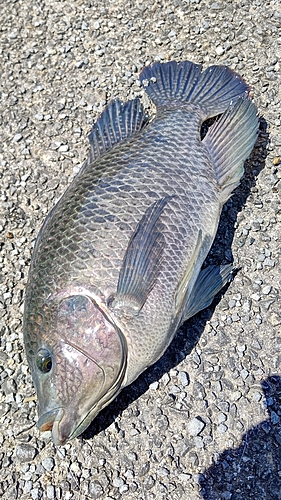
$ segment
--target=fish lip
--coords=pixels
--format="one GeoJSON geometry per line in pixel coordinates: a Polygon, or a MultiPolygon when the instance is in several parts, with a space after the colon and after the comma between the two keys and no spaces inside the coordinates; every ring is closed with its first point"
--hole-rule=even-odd
{"type": "Polygon", "coordinates": [[[62,436],[60,429],[60,427],[61,419],[56,419],[53,424],[52,431],[52,439],[55,446],[63,445],[69,440],[69,436],[68,435],[64,436],[62,436]]]}
{"type": "Polygon", "coordinates": [[[41,432],[49,431],[53,429],[54,423],[60,421],[63,415],[63,409],[61,408],[56,408],[54,409],[49,411],[40,416],[37,423],[37,426],[41,432]]]}
{"type": "Polygon", "coordinates": [[[58,414],[56,419],[53,421],[52,430],[52,439],[55,446],[64,445],[68,441],[80,435],[84,431],[80,431],[82,425],[83,430],[88,427],[91,420],[84,427],[83,423],[88,420],[87,419],[88,414],[82,421],[75,429],[71,431],[71,427],[68,423],[63,421],[65,414],[62,409],[58,414]]]}

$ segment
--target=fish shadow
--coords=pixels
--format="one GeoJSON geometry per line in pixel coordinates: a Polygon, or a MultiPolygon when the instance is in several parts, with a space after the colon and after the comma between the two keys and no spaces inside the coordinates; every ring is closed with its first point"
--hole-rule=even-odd
{"type": "Polygon", "coordinates": [[[199,477],[202,499],[207,500],[260,500],[281,500],[281,494],[281,410],[281,376],[274,375],[267,378],[261,383],[265,398],[265,404],[269,414],[269,418],[243,435],[241,446],[235,449],[227,449],[219,456],[218,460],[199,477]]]}
{"type": "MultiPolygon", "coordinates": [[[[211,318],[216,306],[227,289],[229,285],[226,285],[213,301],[212,305],[183,324],[163,356],[152,366],[139,376],[135,382],[122,390],[115,400],[102,410],[82,435],[82,439],[90,439],[104,430],[134,401],[146,392],[150,384],[159,380],[162,376],[188,356],[197,344],[205,327],[207,321],[211,318]]],[[[264,119],[260,117],[260,130],[255,146],[249,159],[245,164],[245,172],[240,184],[232,196],[224,206],[215,240],[206,259],[206,265],[229,263],[233,261],[231,247],[235,231],[235,223],[237,219],[237,215],[242,209],[256,182],[257,176],[264,167],[267,154],[266,148],[268,141],[267,124],[264,119]]]]}

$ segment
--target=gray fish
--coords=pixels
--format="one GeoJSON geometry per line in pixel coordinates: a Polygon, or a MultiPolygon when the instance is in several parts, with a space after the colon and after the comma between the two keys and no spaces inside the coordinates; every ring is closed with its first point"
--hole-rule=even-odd
{"type": "Polygon", "coordinates": [[[249,96],[249,88],[242,78],[225,66],[213,66],[203,71],[200,65],[186,61],[152,65],[144,68],[140,77],[148,95],[156,107],[156,115],[150,122],[138,98],[123,104],[118,100],[112,101],[105,109],[90,133],[90,152],[81,170],[46,219],[36,241],[26,292],[24,320],[24,334],[26,354],[38,395],[39,409],[39,430],[52,430],[53,443],[61,444],[81,434],[100,411],[113,400],[123,387],[131,383],[148,367],[159,359],[183,322],[210,304],[217,293],[230,278],[232,265],[201,268],[215,237],[222,208],[243,175],[243,164],[255,144],[258,128],[257,110],[249,96]],[[199,138],[202,121],[219,114],[223,114],[209,129],[204,139],[199,138]]]}

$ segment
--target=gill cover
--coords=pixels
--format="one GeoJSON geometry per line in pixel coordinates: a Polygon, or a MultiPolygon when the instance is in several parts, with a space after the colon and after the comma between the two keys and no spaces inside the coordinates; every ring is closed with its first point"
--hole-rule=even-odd
{"type": "Polygon", "coordinates": [[[126,368],[126,344],[123,336],[117,326],[113,325],[90,297],[83,295],[75,295],[65,298],[60,301],[56,308],[51,307],[50,311],[56,309],[56,318],[49,322],[49,326],[53,323],[52,331],[47,333],[49,338],[55,337],[54,345],[46,341],[36,354],[35,359],[36,372],[34,378],[36,385],[39,403],[39,414],[38,427],[42,430],[52,430],[54,444],[60,444],[79,435],[90,423],[100,410],[112,400],[120,390],[126,368]]]}

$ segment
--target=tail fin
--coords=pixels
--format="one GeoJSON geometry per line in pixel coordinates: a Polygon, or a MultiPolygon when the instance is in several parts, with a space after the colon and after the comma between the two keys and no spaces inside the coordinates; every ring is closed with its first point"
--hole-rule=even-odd
{"type": "Polygon", "coordinates": [[[141,74],[140,79],[148,95],[157,107],[167,105],[172,101],[176,101],[187,102],[199,105],[207,118],[224,112],[230,104],[235,104],[239,98],[247,96],[249,92],[249,87],[240,76],[225,66],[211,66],[202,72],[202,66],[189,61],[179,62],[172,61],[167,63],[156,63],[143,69],[141,74]]]}

